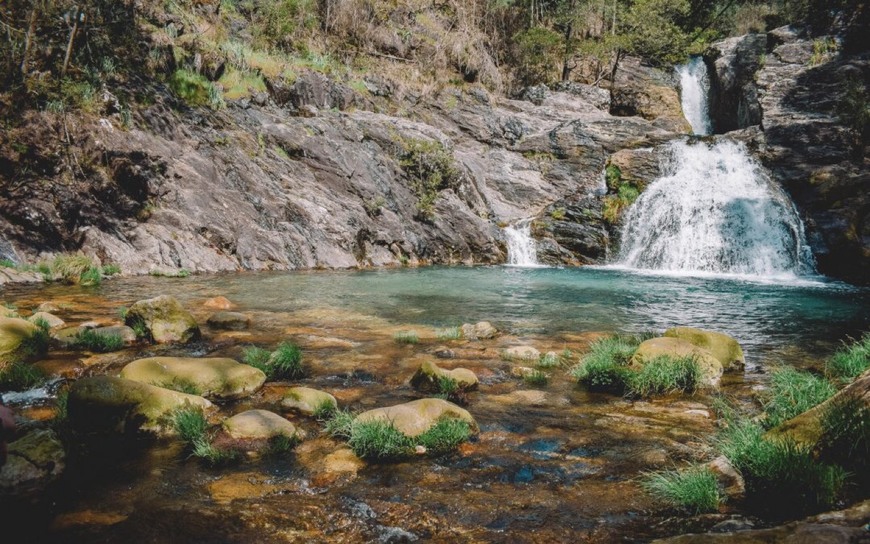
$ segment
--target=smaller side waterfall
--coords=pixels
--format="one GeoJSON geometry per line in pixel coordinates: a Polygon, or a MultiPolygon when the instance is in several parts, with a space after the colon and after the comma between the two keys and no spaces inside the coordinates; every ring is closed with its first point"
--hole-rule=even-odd
{"type": "Polygon", "coordinates": [[[537,260],[536,244],[534,240],[531,236],[531,223],[532,219],[523,219],[510,226],[504,227],[503,231],[506,239],[508,252],[508,263],[511,266],[524,267],[536,267],[540,266],[537,260]]]}
{"type": "Polygon", "coordinates": [[[694,135],[708,135],[712,133],[712,126],[709,115],[708,106],[709,81],[706,66],[701,56],[692,57],[687,64],[677,66],[676,70],[680,77],[681,91],[681,104],[684,115],[691,126],[694,135]]]}

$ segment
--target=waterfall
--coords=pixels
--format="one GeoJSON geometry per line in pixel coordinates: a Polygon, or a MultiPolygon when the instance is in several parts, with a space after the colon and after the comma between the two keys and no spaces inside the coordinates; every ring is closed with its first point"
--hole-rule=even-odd
{"type": "Polygon", "coordinates": [[[531,223],[532,219],[523,219],[510,226],[504,227],[503,231],[506,239],[508,252],[508,264],[512,266],[525,267],[536,267],[540,266],[537,260],[536,245],[534,240],[531,236],[531,223]]]}
{"type": "Polygon", "coordinates": [[[650,185],[626,213],[618,263],[631,268],[693,273],[704,272],[764,276],[776,276],[814,273],[814,261],[805,238],[803,227],[793,203],[741,143],[724,140],[714,143],[674,141],[670,144],[670,161],[665,174],[650,185]]]}
{"type": "Polygon", "coordinates": [[[683,112],[695,135],[708,135],[712,133],[712,124],[709,117],[708,106],[709,82],[706,66],[701,56],[690,57],[689,63],[677,66],[676,70],[680,77],[681,91],[681,104],[683,112]]]}

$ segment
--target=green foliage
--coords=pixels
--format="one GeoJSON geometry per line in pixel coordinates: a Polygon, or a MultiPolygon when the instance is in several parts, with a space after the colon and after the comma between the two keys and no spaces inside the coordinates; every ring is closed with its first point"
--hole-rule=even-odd
{"type": "Polygon", "coordinates": [[[845,345],[829,358],[826,364],[825,373],[831,379],[846,382],[850,381],[857,377],[870,367],[870,333],[865,333],[860,340],[855,341],[850,345],[845,345]]]}
{"type": "Polygon", "coordinates": [[[621,35],[621,42],[626,50],[660,65],[670,65],[684,61],[688,55],[691,42],[690,30],[681,27],[679,21],[685,20],[691,12],[691,6],[689,0],[635,0],[626,14],[625,23],[627,30],[621,35]]]}
{"type": "Polygon", "coordinates": [[[133,330],[135,335],[137,339],[144,340],[150,340],[151,336],[150,330],[145,322],[142,318],[137,316],[137,318],[133,320],[129,321],[125,321],[129,327],[133,330]]]}
{"type": "Polygon", "coordinates": [[[251,13],[252,19],[251,31],[256,45],[266,48],[292,46],[294,38],[299,36],[303,31],[315,29],[319,24],[317,16],[318,10],[317,2],[313,0],[241,0],[239,4],[240,9],[245,12],[251,13]]]}
{"type": "Polygon", "coordinates": [[[615,190],[616,194],[609,194],[604,197],[602,214],[605,221],[612,225],[617,224],[623,213],[640,195],[640,190],[632,184],[625,183],[618,186],[615,190]]]}
{"type": "Polygon", "coordinates": [[[868,96],[867,88],[862,79],[858,77],[853,77],[846,80],[843,93],[837,105],[836,111],[841,122],[847,125],[853,132],[855,136],[855,149],[860,150],[870,137],[870,96],[868,96]]]}
{"type": "Polygon", "coordinates": [[[609,191],[617,191],[622,184],[622,176],[621,169],[617,166],[613,164],[608,164],[605,169],[605,178],[606,186],[609,191]]]}
{"type": "Polygon", "coordinates": [[[462,420],[451,418],[447,418],[439,421],[428,430],[417,438],[416,441],[427,449],[427,454],[436,456],[445,454],[453,451],[462,443],[468,440],[471,435],[471,430],[469,424],[462,420]]]}
{"type": "Polygon", "coordinates": [[[292,450],[299,442],[295,436],[289,436],[282,434],[272,437],[269,441],[269,447],[268,452],[272,455],[282,455],[292,450]]]}
{"type": "Polygon", "coordinates": [[[79,283],[83,286],[96,286],[101,283],[102,277],[100,269],[95,267],[92,267],[87,270],[81,274],[79,283]]]}
{"type": "Polygon", "coordinates": [[[560,357],[554,353],[550,352],[542,355],[536,365],[537,368],[542,369],[550,369],[560,365],[561,361],[560,357]]]}
{"type": "Polygon", "coordinates": [[[271,351],[255,346],[250,346],[243,349],[242,360],[244,363],[264,371],[271,355],[271,351]]]}
{"type": "Polygon", "coordinates": [[[410,331],[399,331],[394,334],[393,338],[396,343],[405,344],[415,344],[419,343],[419,337],[416,331],[408,330],[410,331]]]}
{"type": "Polygon", "coordinates": [[[5,259],[0,259],[0,267],[5,268],[16,268],[17,266],[15,262],[7,258],[3,258],[5,259]]]}
{"type": "Polygon", "coordinates": [[[220,466],[235,462],[240,459],[240,453],[233,449],[216,448],[206,436],[196,439],[190,444],[192,456],[199,458],[206,464],[212,466],[220,466]]]}
{"type": "Polygon", "coordinates": [[[449,188],[453,188],[459,183],[460,173],[454,163],[452,152],[444,146],[441,142],[413,138],[409,139],[400,139],[399,163],[403,170],[417,199],[418,218],[430,220],[434,217],[435,203],[439,192],[449,188]]]}
{"type": "Polygon", "coordinates": [[[437,392],[436,396],[462,406],[466,405],[468,402],[467,390],[461,386],[457,381],[448,376],[438,376],[436,383],[437,392]]]}
{"type": "Polygon", "coordinates": [[[819,447],[823,458],[842,465],[858,478],[858,484],[865,490],[870,482],[870,409],[863,399],[852,396],[847,396],[834,400],[826,406],[821,418],[822,434],[819,447]]]}
{"type": "Polygon", "coordinates": [[[332,414],[330,418],[326,420],[324,428],[326,433],[333,437],[345,439],[345,440],[350,438],[353,425],[356,414],[348,410],[337,409],[332,414]]]}
{"type": "Polygon", "coordinates": [[[16,353],[20,362],[37,360],[43,357],[48,351],[50,339],[50,328],[47,322],[42,319],[37,319],[34,323],[38,328],[21,342],[16,353]]]}
{"type": "Polygon", "coordinates": [[[638,346],[641,342],[640,338],[626,335],[615,335],[595,341],[590,347],[590,352],[571,371],[572,376],[591,389],[618,392],[624,391],[628,378],[628,365],[638,346]]]}
{"type": "Polygon", "coordinates": [[[172,427],[181,439],[191,445],[197,440],[206,439],[206,435],[208,428],[208,423],[202,410],[198,408],[185,407],[177,410],[172,414],[171,419],[172,427]]]}
{"type": "Polygon", "coordinates": [[[175,94],[190,106],[204,106],[210,104],[212,100],[211,93],[213,86],[204,76],[190,70],[184,69],[179,69],[174,72],[169,81],[169,86],[175,94]]]}
{"type": "Polygon", "coordinates": [[[297,379],[304,375],[304,370],[302,366],[302,351],[297,345],[287,342],[283,342],[272,352],[259,347],[251,346],[243,350],[243,362],[264,372],[270,381],[286,379],[288,380],[297,379]]]}
{"type": "Polygon", "coordinates": [[[837,50],[837,42],[832,38],[820,38],[813,41],[813,52],[809,61],[809,66],[816,66],[828,60],[837,50]]]}
{"type": "Polygon", "coordinates": [[[541,370],[533,369],[531,371],[524,374],[523,377],[525,383],[531,386],[539,387],[547,385],[549,381],[549,375],[541,370]]]}
{"type": "Polygon", "coordinates": [[[338,409],[335,403],[329,400],[323,400],[313,408],[313,416],[319,421],[327,421],[332,419],[338,409]]]}
{"type": "Polygon", "coordinates": [[[554,82],[558,77],[556,66],[564,46],[562,37],[559,33],[544,27],[536,26],[515,34],[513,38],[516,51],[517,67],[517,78],[521,85],[533,85],[554,82]]]}
{"type": "Polygon", "coordinates": [[[699,364],[694,357],[676,357],[660,356],[646,362],[639,371],[628,374],[627,387],[630,394],[637,396],[646,396],[679,392],[693,393],[701,384],[702,374],[699,364]]]}
{"type": "Polygon", "coordinates": [[[13,362],[0,371],[0,390],[5,391],[24,391],[38,386],[45,382],[47,378],[44,373],[37,368],[27,363],[19,362],[13,362]]]}
{"type": "Polygon", "coordinates": [[[708,467],[698,466],[681,471],[669,470],[647,474],[641,483],[644,489],[657,498],[675,507],[683,509],[693,515],[716,512],[723,499],[719,493],[717,480],[715,475],[708,467]]]}
{"type": "Polygon", "coordinates": [[[767,417],[765,424],[769,427],[773,427],[817,405],[831,397],[836,391],[833,385],[825,379],[814,375],[808,372],[800,371],[790,367],[784,367],[775,370],[771,375],[770,388],[765,397],[764,406],[767,417]]]}
{"type": "Polygon", "coordinates": [[[357,456],[370,461],[381,462],[395,461],[410,455],[413,449],[412,441],[388,422],[378,420],[366,422],[353,422],[350,428],[350,435],[347,443],[357,456]]]}
{"type": "Polygon", "coordinates": [[[58,255],[50,264],[44,263],[41,270],[44,274],[48,273],[53,277],[58,277],[66,283],[72,284],[81,283],[85,285],[89,282],[94,282],[99,283],[99,279],[94,280],[94,274],[99,277],[99,270],[90,258],[82,254],[58,255]]]}
{"type": "Polygon", "coordinates": [[[98,333],[90,329],[86,329],[79,332],[75,335],[73,346],[76,348],[98,353],[103,353],[117,351],[124,347],[124,342],[121,336],[114,334],[104,334],[98,333]]]}
{"type": "Polygon", "coordinates": [[[117,275],[121,273],[120,267],[116,264],[107,264],[103,265],[101,271],[103,276],[110,276],[117,275]]]}

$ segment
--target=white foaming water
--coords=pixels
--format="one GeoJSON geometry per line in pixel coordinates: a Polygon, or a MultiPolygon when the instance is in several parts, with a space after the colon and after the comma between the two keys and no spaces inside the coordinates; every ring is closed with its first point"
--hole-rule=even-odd
{"type": "Polygon", "coordinates": [[[508,264],[512,266],[523,267],[538,267],[542,266],[537,262],[536,244],[534,240],[531,236],[531,223],[532,219],[523,219],[510,226],[504,227],[503,231],[506,239],[508,252],[508,264]]]}
{"type": "Polygon", "coordinates": [[[691,57],[687,64],[677,66],[676,71],[680,75],[681,91],[681,104],[684,115],[691,126],[695,135],[708,135],[712,133],[712,124],[709,117],[708,104],[709,81],[706,66],[702,57],[691,57]]]}
{"type": "Polygon", "coordinates": [[[709,273],[775,277],[814,274],[814,260],[805,238],[803,226],[793,204],[781,188],[771,181],[764,169],[752,158],[741,143],[726,141],[711,144],[676,141],[670,144],[671,161],[666,175],[654,181],[627,212],[621,238],[622,244],[617,264],[630,268],[680,273],[709,273]]]}

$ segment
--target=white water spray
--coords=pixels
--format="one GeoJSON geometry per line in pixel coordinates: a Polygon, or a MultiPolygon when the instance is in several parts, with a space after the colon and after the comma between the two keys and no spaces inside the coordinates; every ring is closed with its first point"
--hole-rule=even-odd
{"type": "Polygon", "coordinates": [[[691,57],[688,63],[677,66],[676,70],[680,77],[681,91],[681,104],[683,112],[695,135],[708,135],[712,133],[712,124],[709,116],[708,105],[709,81],[706,66],[702,57],[691,57]]]}
{"type": "Polygon", "coordinates": [[[531,223],[532,219],[523,219],[510,226],[504,227],[503,231],[506,239],[508,252],[508,264],[512,266],[523,267],[536,267],[540,266],[537,260],[536,245],[534,240],[531,236],[531,223]]]}

